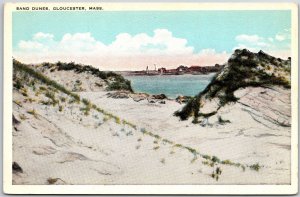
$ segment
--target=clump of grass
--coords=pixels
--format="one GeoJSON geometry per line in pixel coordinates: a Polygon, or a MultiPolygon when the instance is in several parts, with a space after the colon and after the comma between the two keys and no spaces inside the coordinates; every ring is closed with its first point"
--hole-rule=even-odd
{"type": "Polygon", "coordinates": [[[105,111],[102,109],[98,107],[97,106],[96,110],[101,113],[105,114],[105,111]]]}
{"type": "Polygon", "coordinates": [[[138,149],[142,146],[140,145],[138,145],[137,144],[136,149],[138,149]]]}
{"type": "Polygon", "coordinates": [[[122,123],[125,125],[127,125],[135,129],[137,128],[135,124],[134,126],[134,124],[129,122],[125,120],[122,120],[122,123]]]}
{"type": "Polygon", "coordinates": [[[52,100],[52,105],[54,106],[58,103],[60,102],[57,100],[56,101],[55,93],[51,91],[47,91],[45,94],[45,96],[52,100]]]}
{"type": "Polygon", "coordinates": [[[161,147],[160,146],[157,146],[153,147],[153,150],[157,150],[161,147]]]}
{"type": "Polygon", "coordinates": [[[156,140],[153,141],[154,144],[158,144],[158,141],[156,140]]]}
{"type": "Polygon", "coordinates": [[[112,136],[116,136],[119,137],[119,134],[116,132],[112,134],[112,136]]]}
{"type": "Polygon", "coordinates": [[[180,148],[184,147],[180,144],[175,144],[174,147],[180,148]]]}
{"type": "Polygon", "coordinates": [[[21,80],[16,78],[17,79],[14,79],[13,87],[14,87],[19,90],[20,89],[24,87],[22,81],[21,80]]]}
{"type": "Polygon", "coordinates": [[[47,87],[41,86],[38,88],[42,91],[46,91],[48,89],[46,88],[47,87]]]}
{"type": "Polygon", "coordinates": [[[96,110],[97,110],[97,106],[94,104],[93,103],[91,107],[96,110]]]}
{"type": "Polygon", "coordinates": [[[227,123],[231,123],[231,121],[229,120],[225,120],[221,118],[223,117],[219,116],[218,115],[218,120],[219,124],[222,124],[223,125],[227,123]]]}
{"type": "Polygon", "coordinates": [[[161,137],[159,135],[155,134],[154,134],[151,132],[147,131],[146,134],[148,134],[148,135],[157,139],[161,139],[161,137]]]}
{"type": "Polygon", "coordinates": [[[41,93],[40,89],[39,91],[38,89],[35,93],[35,96],[39,96],[41,93]]]}
{"type": "Polygon", "coordinates": [[[185,148],[190,152],[195,155],[197,154],[197,151],[194,149],[190,147],[183,147],[185,148]]]}
{"type": "Polygon", "coordinates": [[[257,163],[249,166],[250,168],[251,169],[256,171],[260,171],[258,170],[262,167],[257,163]]]}
{"type": "Polygon", "coordinates": [[[234,163],[229,160],[224,160],[220,163],[227,165],[233,165],[234,163]]]}
{"type": "Polygon", "coordinates": [[[221,162],[219,158],[215,156],[213,156],[211,160],[212,160],[212,162],[216,163],[220,163],[221,162]]]}
{"type": "Polygon", "coordinates": [[[31,103],[37,101],[35,99],[27,97],[29,98],[23,100],[26,102],[27,102],[27,101],[31,103]]]}
{"type": "Polygon", "coordinates": [[[216,170],[216,174],[221,175],[222,171],[220,167],[217,167],[216,170]]]}
{"type": "Polygon", "coordinates": [[[241,166],[243,170],[244,172],[245,170],[246,169],[244,165],[241,165],[241,166]]]}
{"type": "Polygon", "coordinates": [[[202,156],[204,159],[211,160],[211,156],[207,155],[205,155],[202,156]]]}
{"type": "Polygon", "coordinates": [[[52,102],[48,100],[46,101],[43,100],[39,102],[44,105],[51,105],[52,103],[52,102]]]}
{"type": "Polygon", "coordinates": [[[28,96],[28,92],[26,88],[24,87],[20,89],[21,94],[26,97],[28,96]]]}
{"type": "Polygon", "coordinates": [[[63,108],[64,107],[60,105],[59,107],[59,111],[62,112],[63,108]]]}
{"type": "Polygon", "coordinates": [[[174,154],[176,152],[172,150],[171,152],[170,150],[170,154],[174,154]]]}
{"type": "Polygon", "coordinates": [[[103,122],[105,122],[109,120],[109,117],[105,115],[103,119],[103,122]]]}
{"type": "Polygon", "coordinates": [[[85,106],[86,107],[84,107],[79,110],[84,111],[84,115],[88,116],[91,109],[92,105],[90,101],[84,98],[83,97],[82,101],[85,106]]]}
{"type": "Polygon", "coordinates": [[[165,139],[162,140],[164,143],[173,144],[173,142],[169,140],[165,139]]]}
{"type": "Polygon", "coordinates": [[[64,97],[60,97],[61,102],[65,102],[66,100],[66,98],[64,97]]]}
{"type": "Polygon", "coordinates": [[[221,176],[222,171],[220,167],[217,167],[215,171],[213,171],[213,173],[211,175],[212,178],[216,179],[216,181],[218,181],[220,174],[221,176]]]}
{"type": "Polygon", "coordinates": [[[32,115],[37,119],[38,119],[38,113],[34,110],[36,109],[31,109],[33,110],[29,110],[26,112],[32,115]]]}
{"type": "Polygon", "coordinates": [[[83,111],[85,116],[88,116],[89,114],[90,109],[86,107],[82,108],[79,109],[82,111],[83,111]]]}
{"type": "Polygon", "coordinates": [[[29,119],[23,114],[19,114],[19,116],[21,120],[24,120],[29,119]]]}
{"type": "Polygon", "coordinates": [[[117,117],[116,116],[115,121],[117,124],[121,124],[121,121],[119,117],[117,117]]]}
{"type": "Polygon", "coordinates": [[[82,102],[86,105],[91,105],[91,102],[88,100],[84,98],[83,97],[82,102]]]}
{"type": "Polygon", "coordinates": [[[20,101],[14,100],[13,102],[19,106],[22,107],[22,102],[20,101]]]}
{"type": "Polygon", "coordinates": [[[165,158],[163,158],[159,161],[163,164],[165,164],[165,158]]]}
{"type": "Polygon", "coordinates": [[[143,140],[140,138],[137,139],[138,143],[139,142],[143,140]]]}
{"type": "Polygon", "coordinates": [[[145,128],[141,128],[140,131],[144,134],[148,133],[147,132],[147,130],[145,128]]]}
{"type": "Polygon", "coordinates": [[[75,103],[79,104],[80,102],[80,100],[76,100],[75,98],[71,98],[68,103],[71,104],[75,103]]]}

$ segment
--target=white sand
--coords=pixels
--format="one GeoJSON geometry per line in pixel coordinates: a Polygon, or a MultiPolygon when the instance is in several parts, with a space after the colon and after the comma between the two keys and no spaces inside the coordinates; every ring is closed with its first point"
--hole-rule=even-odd
{"type": "MultiPolygon", "coordinates": [[[[85,105],[63,103],[63,111],[59,113],[58,106],[47,106],[36,103],[24,102],[24,97],[18,93],[14,91],[14,100],[22,101],[22,108],[14,103],[14,115],[20,121],[19,115],[23,114],[28,118],[16,126],[18,131],[13,131],[13,158],[23,169],[24,173],[13,173],[13,184],[47,184],[47,178],[59,178],[55,184],[290,184],[290,127],[284,127],[278,126],[266,118],[266,114],[273,116],[273,108],[279,107],[280,111],[284,107],[284,113],[290,114],[289,94],[287,90],[279,89],[275,90],[256,88],[247,88],[248,94],[240,99],[241,103],[245,101],[259,107],[250,108],[238,103],[224,107],[219,113],[224,120],[232,121],[224,125],[218,124],[216,116],[209,118],[210,125],[203,127],[192,124],[190,120],[182,121],[172,115],[177,110],[184,106],[167,99],[166,104],[150,103],[146,100],[136,102],[131,99],[119,99],[107,98],[106,92],[81,92],[81,96],[87,98],[102,108],[139,126],[136,130],[126,125],[118,124],[112,119],[104,121],[104,115],[94,110],[86,117],[80,109],[85,105]],[[198,157],[193,161],[194,155],[186,149],[179,148],[139,132],[142,127],[155,134],[180,144],[194,148],[202,154],[214,155],[223,160],[227,159],[246,165],[258,163],[263,166],[258,172],[246,167],[245,172],[239,167],[220,164],[211,167],[202,163],[205,159],[198,157]],[[212,178],[211,175],[218,165],[223,170],[218,180],[212,178]],[[37,113],[37,119],[26,112],[34,108],[37,113]],[[261,95],[260,91],[267,91],[268,95],[274,94],[273,97],[264,98],[266,94],[261,95]],[[270,103],[267,99],[272,99],[270,103]]],[[[40,95],[36,99],[45,98],[40,95]]],[[[29,97],[34,97],[32,92],[29,97]]]]}
{"type": "MultiPolygon", "coordinates": [[[[113,119],[93,109],[87,117],[80,109],[84,104],[69,104],[69,97],[61,93],[56,93],[56,98],[63,96],[67,98],[66,102],[59,101],[63,108],[60,113],[58,105],[43,105],[37,102],[47,99],[43,94],[35,96],[33,91],[29,89],[28,96],[36,100],[31,103],[18,92],[14,91],[14,101],[20,102],[21,106],[14,103],[13,114],[21,123],[14,127],[18,130],[13,130],[13,160],[22,167],[23,173],[13,173],[13,184],[49,184],[48,178],[59,178],[54,184],[290,184],[290,127],[279,126],[278,122],[289,126],[290,118],[290,91],[275,86],[275,89],[251,88],[237,91],[236,95],[240,98],[239,102],[222,108],[216,115],[208,119],[209,124],[203,127],[198,124],[192,124],[190,120],[182,121],[173,116],[174,112],[184,106],[172,100],[166,100],[166,104],[150,103],[146,100],[136,102],[132,98],[122,99],[107,98],[107,92],[100,89],[96,92],[80,92],[81,98],[87,98],[99,107],[136,125],[136,129],[118,122],[113,119]],[[241,167],[219,164],[211,166],[202,163],[208,161],[194,154],[186,149],[166,143],[161,139],[167,139],[179,144],[193,148],[201,153],[242,164],[246,166],[245,172],[241,167]],[[218,166],[223,171],[218,180],[210,177],[218,166]],[[163,138],[159,139],[140,132],[145,129],[163,138]],[[231,122],[223,125],[218,122],[218,115],[231,122]],[[253,170],[248,167],[257,163],[262,167],[257,171],[253,170]],[[36,118],[27,111],[33,109],[37,112],[36,118]]],[[[88,91],[95,91],[95,87],[90,88],[82,87],[88,91]]]]}

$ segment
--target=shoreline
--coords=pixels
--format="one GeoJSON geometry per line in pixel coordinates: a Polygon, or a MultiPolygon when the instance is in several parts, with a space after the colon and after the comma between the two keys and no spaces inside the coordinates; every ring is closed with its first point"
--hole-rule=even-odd
{"type": "Polygon", "coordinates": [[[158,73],[148,73],[150,74],[142,73],[139,72],[147,72],[145,71],[112,71],[123,76],[150,76],[148,77],[153,76],[174,76],[191,75],[201,75],[205,76],[211,74],[215,74],[218,72],[212,72],[204,73],[200,72],[190,73],[166,73],[162,74],[158,73]],[[140,73],[135,73],[138,72],[140,73]]]}

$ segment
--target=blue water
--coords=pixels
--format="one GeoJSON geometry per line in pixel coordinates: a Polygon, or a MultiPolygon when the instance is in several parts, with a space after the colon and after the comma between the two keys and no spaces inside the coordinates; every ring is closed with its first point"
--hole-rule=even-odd
{"type": "Polygon", "coordinates": [[[130,81],[134,91],[137,92],[142,92],[152,94],[164,94],[171,98],[175,98],[180,95],[190,96],[194,96],[204,89],[209,83],[215,74],[216,73],[211,73],[207,75],[166,75],[144,76],[123,76],[130,81]]]}

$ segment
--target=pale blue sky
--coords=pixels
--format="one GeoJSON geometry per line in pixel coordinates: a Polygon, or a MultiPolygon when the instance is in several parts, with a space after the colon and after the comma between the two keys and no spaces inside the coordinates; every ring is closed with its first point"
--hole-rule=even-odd
{"type": "Polygon", "coordinates": [[[267,11],[262,11],[133,11],[64,12],[57,11],[47,12],[13,12],[13,56],[26,63],[35,63],[43,61],[53,62],[58,61],[73,61],[97,66],[109,70],[137,70],[149,65],[157,64],[169,68],[173,68],[181,64],[186,65],[212,65],[226,62],[235,48],[247,48],[254,52],[262,50],[277,57],[286,58],[290,56],[290,48],[291,38],[290,34],[291,24],[291,12],[287,10],[267,11]]]}
{"type": "Polygon", "coordinates": [[[196,51],[207,48],[212,48],[218,51],[231,51],[233,47],[237,45],[236,36],[241,34],[256,35],[263,37],[273,37],[280,32],[291,27],[291,15],[290,11],[174,11],[170,12],[162,11],[153,11],[141,12],[13,12],[13,45],[15,48],[20,40],[30,40],[33,34],[40,32],[53,34],[55,39],[60,39],[64,34],[69,33],[91,32],[92,36],[105,44],[111,43],[119,33],[128,33],[132,35],[140,33],[145,33],[149,35],[153,35],[153,30],[158,29],[167,29],[173,33],[173,36],[187,39],[189,45],[193,46],[196,51]]]}

